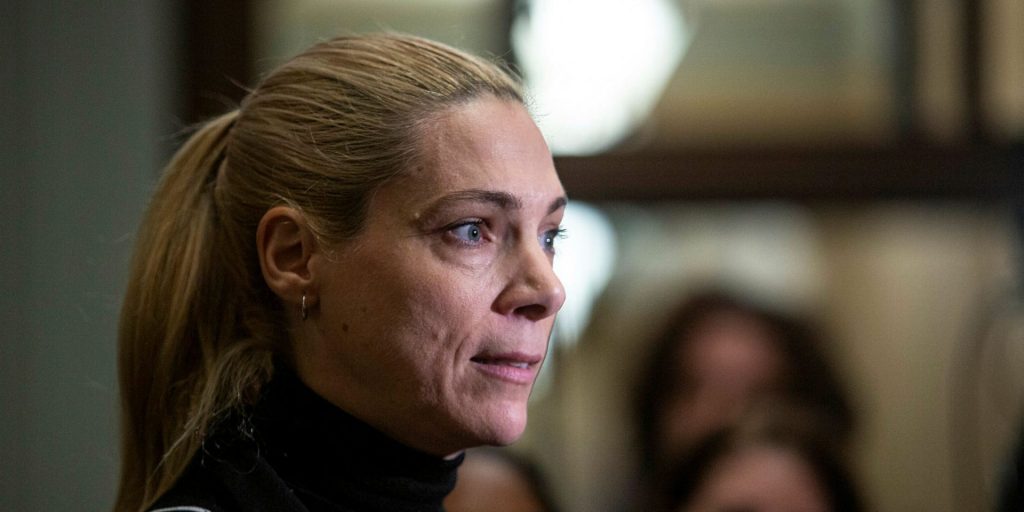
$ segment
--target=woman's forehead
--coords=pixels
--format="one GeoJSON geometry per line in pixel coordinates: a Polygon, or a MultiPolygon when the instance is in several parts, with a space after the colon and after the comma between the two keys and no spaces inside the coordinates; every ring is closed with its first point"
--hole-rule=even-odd
{"type": "Polygon", "coordinates": [[[422,156],[420,163],[394,181],[393,192],[398,193],[404,200],[422,205],[460,196],[507,196],[509,201],[523,205],[541,204],[545,206],[565,194],[554,168],[553,161],[541,134],[524,108],[518,104],[492,98],[483,98],[456,107],[425,127],[423,135],[422,156]]]}

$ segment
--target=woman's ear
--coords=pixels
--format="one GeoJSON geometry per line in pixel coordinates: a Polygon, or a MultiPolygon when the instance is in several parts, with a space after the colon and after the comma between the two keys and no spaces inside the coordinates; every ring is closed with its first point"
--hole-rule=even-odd
{"type": "Polygon", "coordinates": [[[315,276],[310,263],[311,257],[318,248],[316,238],[310,230],[302,214],[296,209],[285,206],[278,206],[272,208],[265,213],[259,223],[257,233],[257,246],[262,273],[265,280],[272,291],[284,301],[299,304],[306,293],[313,293],[315,282],[315,276]]]}

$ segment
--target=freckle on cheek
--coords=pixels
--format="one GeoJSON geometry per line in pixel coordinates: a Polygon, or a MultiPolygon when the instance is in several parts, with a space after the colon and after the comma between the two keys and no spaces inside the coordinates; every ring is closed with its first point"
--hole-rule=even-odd
{"type": "Polygon", "coordinates": [[[343,332],[348,332],[349,328],[348,324],[346,323],[342,323],[342,328],[343,332]]]}

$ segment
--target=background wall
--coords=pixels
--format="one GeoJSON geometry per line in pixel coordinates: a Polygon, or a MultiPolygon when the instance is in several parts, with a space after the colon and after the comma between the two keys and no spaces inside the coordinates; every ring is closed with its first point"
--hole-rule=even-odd
{"type": "Polygon", "coordinates": [[[0,510],[105,510],[111,506],[116,486],[117,434],[115,351],[117,318],[134,229],[160,166],[173,144],[175,25],[171,3],[163,0],[76,2],[49,0],[17,0],[0,3],[0,199],[4,214],[0,227],[0,411],[0,510]]]}

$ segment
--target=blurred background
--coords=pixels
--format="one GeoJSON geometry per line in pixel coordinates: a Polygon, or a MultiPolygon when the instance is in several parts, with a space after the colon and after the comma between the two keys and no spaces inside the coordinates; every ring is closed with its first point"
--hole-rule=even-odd
{"type": "Polygon", "coordinates": [[[0,5],[0,195],[6,216],[1,228],[0,510],[104,510],[112,504],[117,472],[116,324],[134,231],[163,164],[194,123],[233,107],[261,74],[318,39],[341,33],[391,29],[413,33],[509,62],[527,81],[531,108],[555,154],[560,176],[572,200],[558,261],[570,298],[558,320],[550,357],[533,397],[530,427],[512,450],[537,462],[564,511],[630,510],[641,470],[632,411],[644,360],[676,304],[699,290],[715,288],[821,328],[820,349],[850,397],[856,420],[848,452],[852,473],[870,511],[990,509],[1024,419],[1024,285],[1021,228],[1024,223],[1024,4],[1017,0],[528,0],[112,0],[100,3],[13,0],[0,5]]]}

